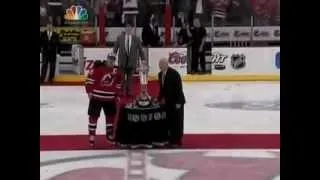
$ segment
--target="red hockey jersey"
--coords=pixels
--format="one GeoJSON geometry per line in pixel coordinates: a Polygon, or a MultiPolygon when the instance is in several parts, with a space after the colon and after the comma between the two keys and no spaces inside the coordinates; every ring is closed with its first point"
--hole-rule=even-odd
{"type": "Polygon", "coordinates": [[[225,19],[226,19],[227,15],[228,8],[231,6],[235,6],[236,7],[240,5],[238,1],[236,0],[210,0],[211,5],[213,12],[213,16],[218,18],[225,19]]]}
{"type": "Polygon", "coordinates": [[[114,67],[113,68],[109,67],[101,66],[103,67],[98,67],[91,70],[88,75],[85,82],[86,92],[91,95],[91,99],[92,98],[103,101],[113,101],[119,93],[120,92],[123,79],[123,75],[122,74],[118,68],[114,67]]]}

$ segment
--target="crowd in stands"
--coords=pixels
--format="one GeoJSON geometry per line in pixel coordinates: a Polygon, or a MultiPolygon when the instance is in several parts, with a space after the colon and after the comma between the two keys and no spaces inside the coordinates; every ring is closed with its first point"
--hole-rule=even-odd
{"type": "MultiPolygon", "coordinates": [[[[280,26],[280,0],[171,0],[170,3],[172,13],[175,18],[175,26],[182,26],[182,21],[186,21],[191,23],[195,16],[199,18],[204,26],[211,26],[213,21],[215,26],[250,26],[251,24],[255,26],[280,26]]],[[[63,17],[66,9],[72,5],[80,5],[87,9],[89,19],[87,23],[91,26],[97,26],[98,22],[99,7],[104,5],[106,20],[105,25],[108,27],[124,27],[122,19],[123,13],[123,0],[40,0],[40,26],[45,26],[48,22],[52,22],[54,26],[69,26],[65,22],[63,17]]],[[[159,26],[163,26],[164,20],[164,11],[166,4],[166,0],[138,0],[138,5],[137,26],[142,28],[147,20],[149,22],[150,14],[154,14],[155,18],[159,24],[159,26]]]]}

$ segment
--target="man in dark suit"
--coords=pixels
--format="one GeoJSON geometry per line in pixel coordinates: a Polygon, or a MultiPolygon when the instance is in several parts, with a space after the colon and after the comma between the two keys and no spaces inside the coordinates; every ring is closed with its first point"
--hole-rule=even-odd
{"type": "Polygon", "coordinates": [[[177,42],[179,46],[184,47],[188,47],[190,41],[190,37],[188,35],[188,29],[190,28],[188,24],[186,23],[182,23],[182,26],[178,34],[178,42],[177,42]]]}
{"type": "Polygon", "coordinates": [[[163,104],[166,110],[168,123],[169,135],[169,143],[174,147],[181,146],[182,142],[183,132],[184,110],[185,98],[183,91],[182,82],[181,78],[178,72],[174,69],[168,66],[168,60],[164,58],[159,61],[159,67],[161,71],[158,74],[158,78],[160,85],[160,90],[158,98],[161,104],[163,104]]]}
{"type": "Polygon", "coordinates": [[[125,83],[124,85],[125,95],[130,96],[132,96],[132,75],[135,71],[137,67],[137,65],[139,61],[139,57],[140,57],[142,62],[146,60],[143,50],[142,45],[140,40],[137,36],[133,35],[133,25],[131,22],[127,22],[126,27],[125,33],[122,33],[118,36],[113,49],[113,53],[116,54],[119,50],[118,59],[118,65],[120,69],[124,72],[125,76],[125,83]]]}
{"type": "Polygon", "coordinates": [[[42,54],[42,64],[40,82],[42,83],[45,81],[47,73],[48,65],[50,64],[49,78],[48,82],[53,82],[54,76],[55,76],[56,62],[57,57],[59,54],[59,46],[60,42],[59,40],[59,36],[55,31],[54,33],[53,28],[51,24],[47,24],[47,28],[40,36],[40,47],[42,54]]]}
{"type": "Polygon", "coordinates": [[[206,34],[206,30],[201,24],[199,18],[195,18],[193,22],[193,27],[187,29],[188,36],[191,38],[191,42],[192,50],[191,48],[192,54],[191,67],[192,73],[198,73],[198,69],[199,61],[200,59],[200,64],[202,72],[203,73],[207,72],[206,71],[205,66],[205,49],[204,49],[206,34]]]}
{"type": "Polygon", "coordinates": [[[150,47],[156,47],[160,45],[160,38],[158,30],[158,26],[155,18],[153,14],[150,19],[144,26],[142,31],[142,35],[143,45],[150,47]]]}

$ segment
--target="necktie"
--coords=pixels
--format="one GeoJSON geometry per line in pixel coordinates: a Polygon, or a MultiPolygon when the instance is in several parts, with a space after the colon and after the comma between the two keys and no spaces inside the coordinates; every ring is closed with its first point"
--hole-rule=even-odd
{"type": "Polygon", "coordinates": [[[162,75],[162,87],[164,85],[165,77],[166,73],[163,72],[162,75]]]}
{"type": "Polygon", "coordinates": [[[131,36],[127,35],[127,41],[126,39],[127,43],[126,41],[127,48],[126,46],[127,51],[128,55],[130,51],[130,43],[129,39],[131,39],[129,37],[131,36]]]}
{"type": "Polygon", "coordinates": [[[48,34],[48,38],[50,41],[51,37],[51,32],[49,30],[48,34]]]}

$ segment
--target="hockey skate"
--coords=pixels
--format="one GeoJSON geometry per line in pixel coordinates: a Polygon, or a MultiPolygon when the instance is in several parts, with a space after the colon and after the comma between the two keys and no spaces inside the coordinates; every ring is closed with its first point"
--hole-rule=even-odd
{"type": "Polygon", "coordinates": [[[114,145],[115,143],[115,139],[113,133],[114,135],[114,129],[113,125],[107,125],[106,130],[106,138],[109,143],[114,145]]]}

